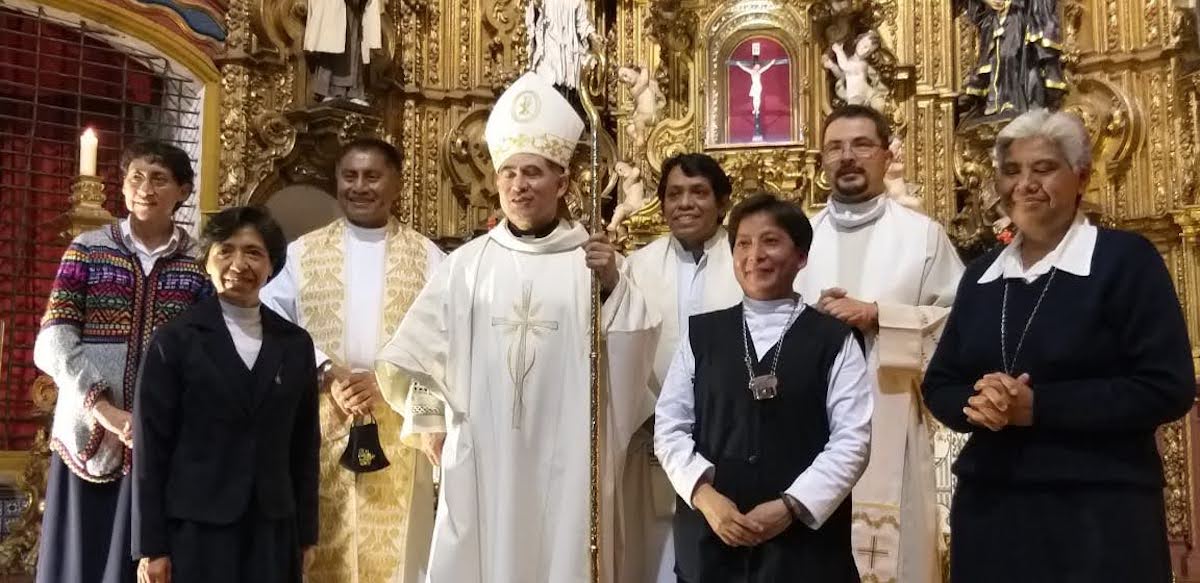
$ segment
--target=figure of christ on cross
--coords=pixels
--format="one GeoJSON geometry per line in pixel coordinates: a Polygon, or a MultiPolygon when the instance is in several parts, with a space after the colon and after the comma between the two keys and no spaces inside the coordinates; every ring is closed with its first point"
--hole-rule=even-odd
{"type": "Polygon", "coordinates": [[[753,44],[754,55],[748,66],[746,61],[740,60],[730,60],[729,63],[736,66],[750,76],[750,84],[748,95],[751,100],[754,125],[753,141],[760,141],[764,140],[761,118],[761,109],[763,88],[762,75],[772,67],[778,64],[787,64],[789,59],[772,59],[764,64],[760,62],[758,54],[760,47],[758,42],[753,44]]]}
{"type": "Polygon", "coordinates": [[[537,305],[532,302],[532,282],[524,282],[520,303],[513,306],[513,318],[492,317],[492,327],[502,327],[517,336],[511,340],[508,352],[508,371],[514,387],[514,400],[512,418],[513,429],[520,428],[523,409],[524,386],[526,379],[534,364],[537,352],[529,346],[529,337],[531,333],[536,337],[543,330],[558,330],[558,321],[535,320],[537,305]]]}

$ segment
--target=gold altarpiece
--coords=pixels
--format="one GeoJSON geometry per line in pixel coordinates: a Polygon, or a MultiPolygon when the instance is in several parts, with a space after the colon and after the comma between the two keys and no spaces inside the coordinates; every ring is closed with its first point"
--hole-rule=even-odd
{"type": "MultiPolygon", "coordinates": [[[[996,124],[956,125],[956,105],[965,71],[975,66],[979,35],[960,7],[944,0],[614,0],[602,8],[609,69],[606,161],[622,160],[641,170],[647,192],[653,192],[663,160],[680,151],[706,151],[716,157],[735,181],[735,195],[765,189],[799,201],[811,209],[822,205],[828,188],[818,160],[820,120],[840,100],[821,61],[832,45],[874,30],[879,46],[868,58],[884,90],[878,99],[899,130],[905,152],[904,181],[917,186],[924,211],[947,226],[954,242],[970,256],[993,244],[994,201],[988,152],[996,124]],[[727,62],[734,47],[751,36],[769,38],[785,49],[792,139],[770,144],[722,144],[724,111],[731,99],[727,62]],[[648,67],[663,97],[641,143],[626,128],[637,116],[635,97],[618,79],[617,67],[648,67]]],[[[525,26],[526,0],[389,0],[385,16],[385,63],[373,62],[372,106],[317,103],[306,89],[308,70],[301,46],[306,0],[231,0],[226,58],[221,62],[223,99],[220,205],[263,202],[287,184],[306,183],[329,187],[331,158],[339,144],[356,135],[375,132],[401,146],[404,155],[402,193],[395,210],[402,220],[435,239],[453,244],[481,231],[496,212],[490,165],[482,134],[489,107],[504,86],[526,69],[529,57],[525,26]]],[[[1193,8],[1158,0],[1064,0],[1059,5],[1068,90],[1064,106],[1081,114],[1094,138],[1095,173],[1086,200],[1105,223],[1142,232],[1158,245],[1175,276],[1193,338],[1200,342],[1200,209],[1195,198],[1200,176],[1200,84],[1193,8]]],[[[1200,526],[1196,511],[1197,427],[1195,414],[1162,430],[1169,531],[1181,580],[1200,579],[1200,561],[1191,550],[1200,526]]],[[[648,194],[646,205],[633,214],[623,241],[632,248],[664,231],[656,201],[648,194]]],[[[956,447],[941,435],[939,448],[956,447]]]]}
{"type": "MultiPolygon", "coordinates": [[[[641,170],[647,192],[653,192],[663,160],[677,152],[706,151],[718,159],[735,182],[735,197],[754,190],[769,190],[816,209],[822,204],[829,185],[819,169],[819,120],[840,100],[821,61],[833,44],[873,31],[880,45],[868,58],[884,90],[877,98],[898,129],[905,152],[904,181],[916,185],[924,211],[945,225],[955,243],[970,256],[993,243],[994,199],[988,150],[996,125],[957,126],[956,105],[964,73],[976,65],[978,35],[959,7],[946,0],[613,0],[603,9],[609,69],[606,163],[620,159],[641,170]],[[733,49],[752,37],[771,39],[787,53],[789,139],[768,143],[724,143],[730,95],[729,62],[733,49]],[[618,81],[617,67],[648,67],[663,96],[642,143],[624,129],[637,117],[634,96],[618,81]]],[[[399,218],[432,238],[451,245],[481,231],[496,212],[490,162],[481,136],[490,106],[504,86],[525,70],[529,57],[524,20],[527,0],[385,0],[384,57],[371,62],[370,106],[317,102],[308,89],[308,66],[302,46],[307,0],[228,0],[226,49],[220,60],[220,153],[201,162],[220,168],[218,207],[265,201],[290,184],[330,187],[332,159],[340,144],[357,135],[376,134],[396,143],[404,151],[402,193],[394,210],[399,218]]],[[[1197,356],[1200,331],[1200,93],[1195,7],[1163,0],[1063,0],[1059,3],[1068,89],[1065,107],[1081,114],[1094,138],[1095,171],[1086,200],[1105,223],[1144,233],[1159,247],[1174,275],[1197,356]]],[[[1194,413],[1161,431],[1169,531],[1180,581],[1200,581],[1200,558],[1192,549],[1200,529],[1196,508],[1200,426],[1194,413]]],[[[642,244],[664,231],[655,197],[647,195],[647,205],[633,213],[623,240],[629,248],[642,244]]],[[[11,540],[0,546],[7,570],[22,561],[5,553],[11,540]]],[[[15,537],[28,549],[29,523],[15,537]]],[[[955,447],[940,435],[939,448],[955,447]]]]}

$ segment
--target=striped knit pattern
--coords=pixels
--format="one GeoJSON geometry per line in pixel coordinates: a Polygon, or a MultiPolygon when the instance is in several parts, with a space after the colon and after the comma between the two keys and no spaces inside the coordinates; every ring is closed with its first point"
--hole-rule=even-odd
{"type": "Polygon", "coordinates": [[[159,259],[150,273],[146,275],[134,252],[124,244],[118,224],[77,236],[64,255],[51,290],[35,354],[39,366],[54,379],[60,391],[50,444],[72,471],[85,480],[100,482],[115,480],[130,470],[131,454],[113,435],[107,435],[89,411],[102,393],[116,406],[131,410],[137,373],[152,332],[213,291],[206,274],[196,259],[197,245],[181,231],[179,248],[171,255],[159,259]]]}

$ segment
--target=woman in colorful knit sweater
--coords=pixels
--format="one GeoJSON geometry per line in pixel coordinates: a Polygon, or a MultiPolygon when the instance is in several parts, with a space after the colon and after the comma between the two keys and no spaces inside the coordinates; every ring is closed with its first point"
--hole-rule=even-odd
{"type": "Polygon", "coordinates": [[[59,392],[51,433],[51,458],[36,583],[130,583],[136,580],[135,566],[130,553],[130,481],[132,430],[130,410],[134,401],[134,382],[146,345],[154,330],[211,293],[211,284],[196,259],[197,245],[172,219],[193,188],[194,172],[187,154],[174,146],[154,141],[132,145],[122,154],[123,194],[129,216],[118,223],[79,235],[72,241],[59,266],[34,352],[35,364],[55,381],[59,392]]]}

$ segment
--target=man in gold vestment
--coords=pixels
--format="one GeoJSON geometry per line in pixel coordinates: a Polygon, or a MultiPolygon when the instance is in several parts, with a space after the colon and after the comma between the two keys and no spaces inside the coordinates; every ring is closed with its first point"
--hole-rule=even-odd
{"type": "Polygon", "coordinates": [[[402,418],[382,401],[373,369],[378,350],[391,336],[429,275],[445,255],[431,241],[395,220],[389,212],[399,190],[400,155],[389,143],[373,139],[358,139],[344,147],[336,165],[337,199],[345,216],[291,243],[285,270],[262,291],[263,302],[306,329],[314,340],[321,377],[320,532],[315,562],[308,572],[310,583],[414,583],[424,580],[434,514],[433,470],[425,456],[401,443],[402,418]],[[390,465],[382,470],[357,474],[339,464],[355,420],[376,419],[380,444],[390,465]]]}

